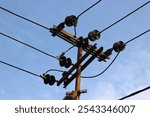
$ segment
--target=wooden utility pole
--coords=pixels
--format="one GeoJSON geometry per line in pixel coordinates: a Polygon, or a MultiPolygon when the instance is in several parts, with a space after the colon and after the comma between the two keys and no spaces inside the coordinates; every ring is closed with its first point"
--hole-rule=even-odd
{"type": "Polygon", "coordinates": [[[74,46],[76,46],[78,49],[77,57],[77,61],[63,77],[57,82],[57,86],[59,86],[64,82],[64,87],[65,89],[68,85],[70,83],[76,78],[75,86],[75,90],[71,92],[66,92],[66,97],[65,95],[64,100],[80,100],[80,94],[83,93],[87,93],[87,90],[82,90],[80,89],[81,83],[81,72],[96,58],[100,59],[101,60],[102,53],[103,49],[102,47],[98,49],[96,46],[96,44],[94,45],[89,45],[88,43],[87,47],[81,47],[83,46],[82,42],[80,43],[79,41],[83,41],[78,39],[80,38],[73,37],[75,36],[62,29],[60,30],[57,29],[57,26],[53,26],[53,28],[50,28],[50,32],[51,32],[53,36],[57,36],[66,41],[74,46]],[[93,55],[85,62],[82,66],[82,62],[90,55],[93,55]],[[73,74],[72,74],[70,78],[68,78],[69,76],[76,68],[76,72],[73,74]],[[83,51],[87,52],[82,56],[83,51]],[[67,80],[65,83],[64,81],[66,80],[67,78],[67,80]]]}
{"type": "MultiPolygon", "coordinates": [[[[77,67],[77,74],[76,78],[75,91],[77,92],[80,92],[81,78],[81,70],[82,64],[79,64],[77,67]]],[[[78,46],[77,60],[77,61],[81,61],[79,60],[83,57],[82,56],[83,49],[81,45],[79,48],[78,46]]],[[[80,93],[78,93],[77,98],[76,96],[76,100],[79,100],[80,98],[80,93]]]]}

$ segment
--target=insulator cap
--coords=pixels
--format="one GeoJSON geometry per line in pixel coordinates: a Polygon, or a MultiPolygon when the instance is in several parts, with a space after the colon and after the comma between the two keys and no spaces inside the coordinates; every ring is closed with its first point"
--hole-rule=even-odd
{"type": "Polygon", "coordinates": [[[53,75],[45,74],[44,76],[44,80],[43,78],[45,84],[54,85],[54,84],[56,81],[54,76],[53,75]]]}
{"type": "Polygon", "coordinates": [[[124,50],[125,48],[125,43],[122,41],[120,41],[113,44],[113,50],[116,52],[120,52],[124,50]]]}
{"type": "Polygon", "coordinates": [[[67,58],[65,66],[65,68],[69,68],[72,64],[72,62],[71,58],[67,58]]]}
{"type": "Polygon", "coordinates": [[[60,56],[60,58],[59,63],[61,67],[65,66],[66,64],[66,57],[64,56],[60,56]]]}
{"type": "Polygon", "coordinates": [[[88,33],[88,37],[91,41],[95,41],[99,39],[100,37],[101,36],[99,31],[98,30],[94,30],[88,33]]]}
{"type": "Polygon", "coordinates": [[[68,15],[65,19],[65,24],[69,27],[73,26],[77,26],[77,17],[73,15],[69,16],[68,15]]]}

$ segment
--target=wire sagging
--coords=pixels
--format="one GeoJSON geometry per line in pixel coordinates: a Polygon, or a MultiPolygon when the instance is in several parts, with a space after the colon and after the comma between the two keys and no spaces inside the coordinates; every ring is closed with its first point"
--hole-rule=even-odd
{"type": "MultiPolygon", "coordinates": [[[[82,78],[93,78],[97,77],[101,75],[109,69],[107,68],[111,68],[110,67],[115,61],[119,55],[119,53],[117,53],[117,54],[110,64],[105,68],[107,69],[105,69],[100,73],[96,75],[90,76],[82,76],[82,78]]],[[[150,29],[146,31],[131,39],[125,43],[126,46],[129,42],[133,41],[142,36],[150,31],[150,29]]]]}
{"type": "Polygon", "coordinates": [[[82,76],[82,78],[94,78],[99,76],[106,72],[115,61],[119,55],[119,54],[118,52],[112,61],[103,71],[96,75],[90,76],[82,76]]]}

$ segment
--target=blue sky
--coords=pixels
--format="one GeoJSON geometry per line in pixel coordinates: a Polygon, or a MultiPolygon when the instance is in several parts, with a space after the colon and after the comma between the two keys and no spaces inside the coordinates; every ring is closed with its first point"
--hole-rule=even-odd
{"type": "MultiPolygon", "coordinates": [[[[149,60],[150,56],[149,52],[150,48],[149,43],[150,32],[133,42],[129,43],[124,51],[119,56],[115,62],[106,73],[94,79],[82,79],[81,85],[81,89],[87,89],[89,93],[81,95],[81,99],[88,99],[92,100],[97,99],[117,99],[127,95],[139,89],[149,86],[150,82],[150,62],[149,60]]],[[[79,15],[84,10],[95,2],[97,0],[78,0],[74,1],[66,0],[29,0],[17,0],[13,1],[9,0],[0,0],[0,6],[11,10],[17,13],[44,25],[50,28],[51,27],[58,24],[64,20],[67,15],[79,15]]],[[[65,92],[74,90],[74,81],[65,90],[62,85],[58,87],[56,85],[52,86],[45,85],[41,79],[1,64],[0,65],[0,99],[42,99],[57,100],[61,99],[65,96],[65,92]]],[[[42,28],[18,18],[0,10],[0,31],[29,44],[55,56],[59,55],[72,45],[57,37],[53,38],[48,31],[42,28]]],[[[78,22],[77,32],[77,36],[82,36],[86,37],[88,33],[94,29],[101,30],[105,28],[149,0],[104,0],[103,1],[93,8],[93,9],[81,16],[78,22]]],[[[58,61],[8,39],[0,35],[0,47],[1,53],[0,60],[4,61],[23,68],[38,74],[41,74],[49,69],[54,68],[65,70],[59,66],[58,61]]],[[[150,13],[149,15],[150,7],[150,3],[142,9],[116,25],[101,34],[101,39],[97,41],[98,47],[103,46],[105,50],[112,47],[113,43],[121,40],[125,42],[130,39],[147,30],[150,29],[150,13]]],[[[111,61],[116,53],[113,54],[108,62],[98,62],[96,58],[85,70],[82,74],[85,76],[94,75],[102,71],[111,61]]],[[[76,62],[76,56],[77,48],[75,48],[66,54],[66,56],[72,58],[73,62],[76,62]]],[[[142,98],[137,96],[135,99],[150,99],[150,90],[145,93],[143,93],[142,98]]],[[[51,75],[55,75],[56,79],[61,79],[61,73],[55,72],[50,72],[51,75]]],[[[73,33],[73,28],[66,28],[67,32],[73,33]]]]}

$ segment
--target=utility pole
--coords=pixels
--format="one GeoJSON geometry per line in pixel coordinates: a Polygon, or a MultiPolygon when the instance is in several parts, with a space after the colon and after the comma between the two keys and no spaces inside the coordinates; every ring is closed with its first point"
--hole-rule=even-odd
{"type": "MultiPolygon", "coordinates": [[[[65,26],[66,25],[70,27],[71,26],[76,26],[77,22],[77,20],[75,16],[67,16],[65,20],[66,21],[61,23],[57,26],[53,26],[53,28],[50,28],[50,31],[54,37],[57,36],[66,41],[74,46],[75,46],[78,48],[77,57],[77,62],[71,66],[71,64],[72,62],[65,61],[67,60],[65,56],[63,55],[60,56],[60,66],[64,66],[67,68],[72,67],[67,71],[64,71],[61,79],[56,81],[57,80],[52,80],[56,82],[57,82],[57,86],[59,86],[63,83],[65,89],[74,79],[76,79],[75,86],[75,90],[70,92],[66,92],[66,97],[65,95],[64,100],[80,100],[80,94],[83,93],[87,93],[87,90],[80,90],[81,84],[81,72],[96,58],[98,58],[100,62],[101,61],[107,61],[105,60],[110,58],[109,57],[112,53],[113,50],[117,52],[119,52],[123,50],[125,46],[125,44],[124,43],[120,41],[114,44],[113,47],[103,52],[103,47],[98,48],[97,49],[96,44],[92,45],[89,44],[89,40],[92,41],[98,40],[100,37],[101,36],[99,31],[95,29],[87,34],[89,35],[85,38],[82,37],[82,36],[78,38],[68,32],[64,30],[63,30],[65,26]],[[82,63],[90,54],[91,56],[82,66],[82,63]],[[85,54],[82,56],[83,51],[85,51],[85,54]],[[75,73],[71,73],[75,70],[77,71],[75,73]],[[68,67],[67,63],[69,63],[69,67],[68,67]],[[62,60],[62,64],[61,62],[62,60]]],[[[72,60],[68,59],[69,60],[71,61],[72,60]]],[[[55,79],[53,78],[52,78],[50,79],[55,79]]]]}
{"type": "Polygon", "coordinates": [[[70,83],[75,79],[76,79],[75,86],[75,90],[70,92],[66,92],[66,96],[65,96],[64,100],[80,100],[80,94],[83,93],[87,93],[87,90],[80,90],[81,84],[81,72],[96,58],[101,59],[103,54],[103,49],[102,47],[98,49],[96,46],[96,44],[94,45],[90,45],[88,41],[88,37],[92,42],[93,41],[99,38],[100,38],[100,33],[96,30],[90,32],[87,38],[80,37],[78,38],[75,37],[71,34],[64,30],[63,31],[64,25],[63,27],[64,23],[61,23],[61,24],[57,26],[53,26],[53,28],[50,28],[50,32],[52,33],[52,36],[57,36],[71,44],[77,47],[78,48],[77,57],[77,61],[68,72],[66,72],[62,78],[58,81],[57,82],[57,86],[58,86],[62,83],[64,83],[64,87],[65,89],[68,85],[70,83]],[[82,62],[90,55],[93,55],[85,62],[82,66],[82,62]],[[76,72],[69,78],[68,79],[69,75],[76,69],[76,72]],[[86,52],[82,57],[83,49],[86,52]]]}
{"type": "MultiPolygon", "coordinates": [[[[76,78],[75,91],[78,92],[80,91],[81,79],[81,71],[82,63],[80,63],[77,67],[77,74],[76,78]]],[[[80,61],[82,57],[82,55],[83,49],[81,45],[79,48],[78,46],[77,60],[78,61],[80,61]]],[[[80,93],[77,93],[76,101],[77,100],[81,99],[80,98],[80,93]]]]}

